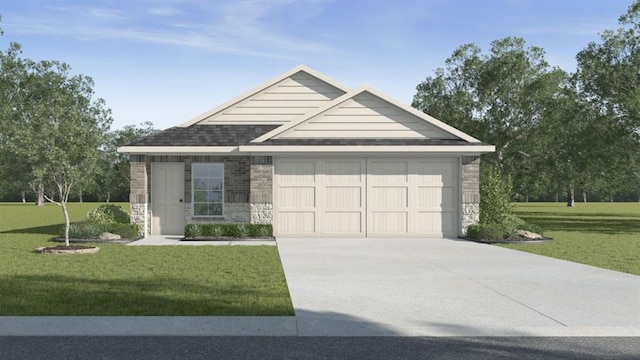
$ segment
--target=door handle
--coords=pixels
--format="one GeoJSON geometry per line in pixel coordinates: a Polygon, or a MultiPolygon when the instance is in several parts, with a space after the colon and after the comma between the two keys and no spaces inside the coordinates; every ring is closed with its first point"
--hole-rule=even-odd
{"type": "Polygon", "coordinates": [[[182,203],[183,201],[183,199],[179,199],[179,202],[182,203]]]}

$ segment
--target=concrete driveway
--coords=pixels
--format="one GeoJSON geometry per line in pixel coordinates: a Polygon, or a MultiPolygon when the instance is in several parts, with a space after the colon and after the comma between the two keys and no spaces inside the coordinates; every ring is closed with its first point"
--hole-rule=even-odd
{"type": "Polygon", "coordinates": [[[300,239],[277,239],[279,250],[296,314],[298,334],[304,336],[640,336],[640,277],[493,246],[448,239],[300,239]]]}

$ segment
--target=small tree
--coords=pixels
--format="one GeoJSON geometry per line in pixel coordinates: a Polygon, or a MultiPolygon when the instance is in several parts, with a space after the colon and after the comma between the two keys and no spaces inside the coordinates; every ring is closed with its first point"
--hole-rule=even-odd
{"type": "MultiPolygon", "coordinates": [[[[93,171],[98,157],[98,149],[101,145],[111,122],[110,112],[102,99],[93,99],[93,80],[85,75],[71,75],[69,65],[54,61],[42,61],[38,63],[26,59],[21,62],[24,66],[24,71],[19,74],[20,90],[8,115],[4,126],[8,150],[28,166],[38,190],[47,200],[60,206],[63,212],[65,221],[65,245],[69,245],[68,233],[70,224],[67,203],[72,189],[93,171]],[[44,191],[43,184],[52,183],[55,191],[48,193],[44,191]]],[[[21,50],[17,44],[12,44],[13,55],[21,50]]]]}
{"type": "Polygon", "coordinates": [[[480,187],[480,223],[498,225],[506,230],[510,227],[515,226],[513,223],[516,218],[512,215],[513,205],[511,202],[512,184],[510,177],[504,177],[497,165],[484,165],[481,170],[480,187]]]}

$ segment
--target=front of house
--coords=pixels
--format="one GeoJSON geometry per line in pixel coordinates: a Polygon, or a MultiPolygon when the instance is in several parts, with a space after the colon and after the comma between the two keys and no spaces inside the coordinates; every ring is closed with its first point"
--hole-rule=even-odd
{"type": "Polygon", "coordinates": [[[268,82],[185,123],[119,148],[118,152],[131,154],[131,193],[130,198],[132,221],[139,224],[145,235],[182,235],[186,223],[272,223],[275,237],[455,237],[464,233],[468,225],[479,221],[479,155],[494,151],[493,147],[389,97],[370,87],[350,89],[305,66],[299,66],[268,82]]]}

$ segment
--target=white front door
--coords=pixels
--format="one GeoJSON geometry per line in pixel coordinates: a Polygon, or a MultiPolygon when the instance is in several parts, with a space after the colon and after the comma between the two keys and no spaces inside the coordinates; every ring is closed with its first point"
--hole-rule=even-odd
{"type": "Polygon", "coordinates": [[[152,195],[151,199],[152,207],[152,235],[182,235],[184,232],[184,223],[185,219],[183,198],[184,196],[184,163],[160,163],[154,162],[151,169],[152,179],[152,195]]]}

